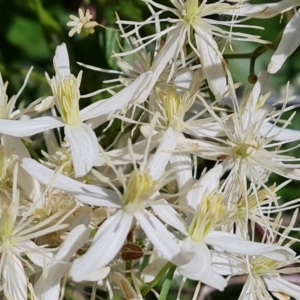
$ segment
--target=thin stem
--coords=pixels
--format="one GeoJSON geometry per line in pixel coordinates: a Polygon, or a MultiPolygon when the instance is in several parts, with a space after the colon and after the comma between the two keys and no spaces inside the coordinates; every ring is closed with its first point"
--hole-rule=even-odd
{"type": "Polygon", "coordinates": [[[167,274],[166,278],[163,284],[161,292],[159,297],[158,300],[166,300],[171,284],[174,275],[175,269],[176,271],[176,266],[174,265],[172,265],[169,270],[167,274]]]}
{"type": "Polygon", "coordinates": [[[174,266],[171,262],[166,263],[157,275],[148,285],[142,292],[142,296],[145,297],[151,290],[160,280],[167,270],[174,266]]]}

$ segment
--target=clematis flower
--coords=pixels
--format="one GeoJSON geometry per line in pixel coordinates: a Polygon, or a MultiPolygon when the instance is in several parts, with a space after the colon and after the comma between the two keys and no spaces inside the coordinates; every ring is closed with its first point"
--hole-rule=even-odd
{"type": "MultiPolygon", "coordinates": [[[[185,260],[180,254],[180,245],[176,239],[154,215],[147,210],[147,207],[151,207],[155,212],[160,214],[164,212],[164,221],[170,214],[172,209],[168,203],[162,200],[159,191],[170,179],[164,178],[163,173],[171,155],[170,150],[174,149],[176,142],[176,136],[171,128],[169,128],[160,143],[154,155],[146,162],[147,154],[142,165],[138,169],[134,162],[134,169],[127,180],[123,175],[116,171],[119,180],[122,184],[124,189],[123,195],[115,189],[114,191],[92,185],[87,185],[61,175],[58,175],[53,181],[54,171],[50,170],[33,160],[29,159],[23,161],[22,166],[29,174],[44,184],[51,182],[52,186],[61,189],[74,196],[79,200],[85,203],[98,206],[107,206],[116,208],[115,213],[104,222],[100,227],[95,236],[92,244],[88,251],[82,256],[73,262],[71,272],[75,281],[82,281],[90,273],[108,264],[116,255],[121,248],[135,219],[139,223],[147,236],[160,254],[170,261],[176,264],[183,264],[185,260]],[[98,250],[103,248],[103,252],[98,250]]],[[[113,164],[109,165],[113,168],[113,164]]]]}
{"type": "Polygon", "coordinates": [[[80,177],[85,175],[92,167],[99,152],[99,147],[96,135],[90,126],[83,122],[96,117],[103,116],[103,123],[108,119],[108,115],[112,112],[124,106],[127,102],[135,97],[139,90],[142,90],[147,82],[146,78],[152,75],[149,72],[141,75],[137,80],[117,94],[109,99],[103,100],[100,104],[94,103],[79,112],[79,102],[80,94],[79,89],[82,73],[80,72],[77,78],[70,73],[69,60],[66,45],[63,44],[57,47],[54,59],[54,65],[56,72],[55,77],[51,79],[46,75],[48,81],[52,89],[57,107],[62,117],[41,117],[26,121],[0,120],[0,133],[18,137],[23,137],[33,135],[43,131],[55,128],[64,127],[65,138],[70,145],[73,164],[74,164],[75,177],[80,177]]]}
{"type": "Polygon", "coordinates": [[[240,40],[253,40],[263,42],[257,37],[233,31],[228,32],[219,26],[231,27],[238,23],[233,19],[229,21],[220,19],[216,20],[208,17],[213,14],[226,15],[227,12],[235,11],[238,16],[239,5],[232,5],[224,2],[223,0],[208,4],[207,1],[202,1],[199,5],[198,0],[172,1],[174,8],[170,8],[152,0],[145,0],[146,4],[153,10],[152,6],[161,9],[141,24],[129,21],[117,21],[124,26],[130,24],[135,25],[134,29],[123,35],[125,37],[129,36],[138,29],[145,24],[153,22],[154,23],[158,22],[157,16],[169,11],[177,17],[175,18],[162,19],[161,21],[167,21],[173,25],[148,38],[146,42],[141,46],[131,51],[120,53],[116,55],[123,56],[132,53],[136,51],[164,35],[168,33],[166,42],[155,59],[151,67],[154,74],[157,72],[156,67],[161,67],[158,65],[163,65],[172,59],[176,59],[179,52],[184,62],[185,54],[184,50],[185,40],[187,40],[195,55],[200,58],[203,73],[208,82],[209,86],[213,93],[217,98],[221,98],[228,90],[226,79],[227,74],[224,60],[216,42],[213,35],[224,37],[236,38],[240,40]],[[195,40],[195,46],[192,40],[193,36],[195,40]]]}
{"type": "Polygon", "coordinates": [[[68,16],[73,20],[67,23],[67,26],[74,27],[68,32],[69,37],[72,37],[75,33],[79,34],[88,35],[94,33],[94,28],[99,24],[95,21],[91,21],[92,17],[94,16],[90,14],[90,10],[88,8],[85,13],[84,15],[84,11],[80,8],[78,9],[79,17],[72,15],[68,16]]]}
{"type": "MultiPolygon", "coordinates": [[[[25,254],[33,264],[42,267],[52,256],[51,252],[46,249],[35,244],[32,240],[44,235],[66,228],[69,225],[61,224],[63,220],[62,216],[66,211],[62,210],[54,214],[42,222],[34,225],[35,215],[26,217],[18,218],[19,208],[19,198],[20,192],[17,188],[17,175],[18,165],[17,163],[14,170],[13,191],[12,199],[5,199],[5,197],[1,197],[0,206],[0,237],[1,241],[0,246],[1,261],[0,266],[0,273],[4,295],[8,299],[14,299],[27,300],[27,278],[25,273],[23,264],[25,260],[25,254]],[[49,226],[54,218],[60,218],[59,222],[49,226]]],[[[30,264],[27,260],[29,266],[30,264]]]]}
{"type": "Polygon", "coordinates": [[[224,213],[226,209],[223,203],[223,196],[219,189],[219,180],[222,173],[222,166],[218,165],[208,172],[192,187],[186,196],[186,207],[187,223],[184,228],[178,220],[178,216],[173,215],[174,219],[171,225],[178,230],[185,236],[182,247],[182,253],[191,258],[187,264],[181,265],[177,269],[179,273],[188,278],[202,281],[202,282],[218,289],[222,291],[227,284],[225,279],[212,269],[212,264],[211,254],[209,246],[219,250],[225,257],[227,253],[236,253],[242,255],[256,255],[263,254],[267,257],[272,257],[275,255],[284,259],[294,255],[293,251],[276,245],[272,245],[247,241],[231,233],[225,232],[218,230],[224,222],[224,213]]]}
{"type": "MultiPolygon", "coordinates": [[[[242,275],[247,274],[248,276],[241,293],[239,299],[242,300],[246,299],[250,300],[259,299],[273,299],[269,292],[276,293],[282,293],[285,295],[298,299],[300,298],[300,290],[299,286],[294,284],[283,278],[282,274],[291,274],[299,272],[299,260],[294,251],[289,248],[293,241],[284,246],[279,245],[283,245],[283,241],[287,238],[289,233],[292,229],[297,217],[298,208],[293,215],[291,224],[281,233],[279,238],[276,235],[271,237],[272,240],[278,239],[277,243],[275,244],[281,247],[283,256],[275,253],[270,257],[264,254],[256,255],[252,255],[244,257],[236,256],[232,254],[228,255],[212,250],[212,259],[213,269],[220,274],[225,275],[242,275]]],[[[272,231],[276,229],[273,226],[272,231]]],[[[270,238],[267,242],[271,242],[270,238]]]]}

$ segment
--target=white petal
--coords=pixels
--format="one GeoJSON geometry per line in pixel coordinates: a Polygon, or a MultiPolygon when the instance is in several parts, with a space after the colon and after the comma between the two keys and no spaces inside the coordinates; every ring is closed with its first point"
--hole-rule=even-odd
{"type": "Polygon", "coordinates": [[[222,174],[223,169],[222,165],[217,165],[205,174],[200,180],[196,182],[189,192],[187,194],[186,198],[187,206],[195,211],[197,211],[199,205],[204,197],[209,194],[216,189],[219,185],[220,178],[222,174]]]}
{"type": "Polygon", "coordinates": [[[34,288],[36,296],[38,300],[47,300],[58,299],[60,283],[61,279],[65,276],[68,270],[69,266],[68,262],[74,254],[84,243],[88,241],[90,229],[83,225],[79,225],[72,230],[60,246],[58,252],[54,257],[52,261],[47,267],[47,273],[45,277],[42,273],[34,288]]]}
{"type": "Polygon", "coordinates": [[[102,115],[106,115],[116,111],[122,108],[131,101],[133,103],[140,100],[140,94],[144,91],[145,87],[149,84],[153,74],[152,72],[147,72],[140,75],[136,80],[116,94],[110,98],[96,102],[92,104],[80,111],[81,120],[83,121],[101,116],[102,115]]]}
{"type": "Polygon", "coordinates": [[[53,256],[53,253],[49,252],[46,252],[46,251],[42,249],[33,242],[29,240],[21,244],[19,247],[23,252],[25,252],[29,259],[36,265],[40,267],[43,267],[48,264],[53,256]]]}
{"type": "Polygon", "coordinates": [[[180,26],[176,26],[178,27],[174,27],[174,29],[169,32],[166,40],[163,47],[159,52],[153,61],[153,62],[150,69],[153,73],[153,77],[151,83],[147,88],[149,92],[150,94],[150,92],[157,81],[162,72],[164,71],[167,64],[172,60],[176,58],[182,46],[185,41],[185,34],[182,33],[182,27],[180,26]]]}
{"type": "Polygon", "coordinates": [[[146,210],[138,211],[134,215],[140,224],[145,233],[153,244],[159,253],[165,258],[177,265],[181,264],[186,263],[186,260],[180,253],[181,248],[180,248],[178,239],[176,240],[175,236],[168,231],[165,227],[156,217],[146,210]]]}
{"type": "Polygon", "coordinates": [[[108,189],[82,183],[63,175],[58,175],[52,170],[48,169],[48,168],[32,159],[24,158],[21,165],[24,170],[29,174],[45,185],[51,185],[52,187],[60,189],[72,195],[82,202],[87,204],[99,206],[120,207],[120,201],[116,193],[108,189]]]}
{"type": "MultiPolygon", "coordinates": [[[[16,155],[21,159],[26,157],[30,159],[30,154],[20,138],[4,135],[1,138],[1,143],[3,147],[4,152],[7,159],[11,159],[11,155],[16,155]]],[[[38,181],[32,177],[27,175],[22,168],[18,168],[18,186],[22,188],[26,195],[34,202],[39,198],[41,194],[41,190],[40,185],[38,181]]],[[[13,173],[14,164],[10,166],[10,171],[13,173]]]]}
{"type": "Polygon", "coordinates": [[[205,243],[215,246],[230,252],[246,255],[263,255],[272,259],[280,261],[291,262],[295,255],[294,251],[287,247],[248,241],[241,238],[231,233],[215,231],[208,234],[205,239],[205,243]]]}
{"type": "Polygon", "coordinates": [[[154,212],[162,221],[176,229],[186,235],[188,235],[186,229],[187,226],[185,221],[182,218],[180,214],[178,214],[176,210],[165,200],[159,200],[161,201],[157,201],[152,205],[151,206],[154,212]]]}
{"type": "Polygon", "coordinates": [[[300,9],[294,15],[285,28],[280,42],[276,50],[271,59],[271,61],[268,66],[268,73],[276,73],[281,67],[285,61],[287,57],[291,55],[298,47],[300,44],[300,9]]]}
{"type": "Polygon", "coordinates": [[[160,257],[155,260],[155,261],[150,263],[142,270],[141,277],[143,281],[143,282],[148,283],[155,279],[155,278],[158,274],[164,265],[166,265],[168,262],[169,261],[164,258],[160,257]]]}
{"type": "Polygon", "coordinates": [[[164,134],[155,153],[151,158],[147,166],[153,179],[155,180],[159,179],[162,175],[167,165],[172,154],[172,152],[175,148],[177,144],[177,137],[178,135],[176,131],[172,128],[168,128],[166,132],[164,134]]]}
{"type": "Polygon", "coordinates": [[[63,42],[62,44],[56,47],[56,49],[54,59],[55,62],[54,63],[58,72],[60,76],[65,77],[71,76],[70,75],[70,66],[68,53],[65,42],[64,44],[63,42]]]}
{"type": "Polygon", "coordinates": [[[182,275],[190,279],[194,280],[198,280],[217,289],[222,291],[226,287],[227,283],[225,279],[221,276],[217,274],[212,272],[211,267],[211,257],[210,252],[207,246],[203,242],[198,243],[194,242],[188,238],[183,243],[182,251],[188,254],[193,256],[192,257],[187,264],[178,267],[178,272],[182,275]]]}
{"type": "Polygon", "coordinates": [[[102,224],[97,233],[92,244],[86,253],[82,256],[74,261],[70,273],[74,281],[83,281],[91,273],[98,269],[103,267],[109,263],[114,258],[121,248],[124,242],[131,227],[133,216],[119,209],[115,214],[110,217],[102,224]]]}
{"type": "Polygon", "coordinates": [[[174,153],[170,158],[170,162],[171,166],[174,170],[176,173],[176,179],[177,185],[179,190],[184,187],[186,187],[192,184],[193,183],[192,168],[191,155],[188,153],[174,153]]]}
{"type": "Polygon", "coordinates": [[[59,118],[49,117],[41,117],[24,121],[20,120],[12,120],[0,119],[0,133],[17,137],[24,137],[33,135],[50,129],[57,128],[61,127],[65,125],[59,118]]]}
{"type": "Polygon", "coordinates": [[[222,64],[221,55],[217,45],[212,35],[203,29],[199,26],[194,26],[195,32],[196,32],[195,37],[197,48],[200,54],[200,59],[202,67],[203,72],[210,88],[212,92],[217,98],[221,98],[228,90],[226,77],[226,73],[222,64]]]}
{"type": "Polygon", "coordinates": [[[297,285],[285,280],[279,276],[264,275],[262,278],[266,285],[268,290],[272,292],[280,292],[290,296],[296,299],[300,299],[300,287],[297,285]]]}
{"type": "Polygon", "coordinates": [[[84,123],[82,123],[75,125],[65,125],[65,136],[70,144],[72,159],[75,173],[75,177],[81,177],[87,174],[91,169],[96,159],[99,154],[99,146],[96,135],[92,129],[84,123]]]}
{"type": "Polygon", "coordinates": [[[260,132],[263,136],[268,137],[275,136],[274,139],[274,140],[281,141],[292,141],[299,140],[300,138],[300,131],[298,130],[289,129],[287,128],[283,129],[271,123],[267,122],[266,122],[262,124],[260,131],[260,132]]]}
{"type": "Polygon", "coordinates": [[[84,279],[84,281],[98,281],[102,280],[107,277],[110,272],[111,268],[109,267],[102,267],[88,274],[84,279]]]}
{"type": "Polygon", "coordinates": [[[27,300],[27,280],[22,263],[19,258],[10,252],[9,252],[5,254],[3,252],[2,255],[1,260],[3,260],[2,275],[2,285],[4,289],[4,296],[7,292],[12,298],[7,297],[7,299],[27,300]]]}
{"type": "MultiPolygon", "coordinates": [[[[105,153],[113,162],[114,165],[119,165],[132,164],[132,159],[127,146],[122,148],[112,150],[105,153]]],[[[138,161],[143,159],[145,154],[145,149],[148,142],[147,140],[143,140],[141,141],[136,143],[132,145],[133,154],[135,161],[138,161]]],[[[101,166],[106,164],[106,161],[102,154],[100,153],[95,162],[94,166],[101,166]]],[[[157,141],[151,141],[149,151],[153,151],[151,150],[157,145],[157,141]]]]}

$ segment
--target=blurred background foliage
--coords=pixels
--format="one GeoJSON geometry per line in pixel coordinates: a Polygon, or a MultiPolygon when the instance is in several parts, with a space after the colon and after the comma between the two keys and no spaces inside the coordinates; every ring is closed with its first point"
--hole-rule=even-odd
{"type": "MultiPolygon", "coordinates": [[[[146,5],[140,0],[33,0],[0,0],[0,70],[4,82],[9,81],[7,95],[12,96],[18,92],[30,67],[35,66],[28,83],[19,100],[27,104],[42,96],[51,95],[51,90],[44,75],[46,71],[50,76],[54,74],[53,63],[53,58],[56,46],[64,41],[67,45],[73,74],[76,75],[83,68],[83,78],[81,88],[81,94],[87,94],[103,87],[103,80],[114,79],[115,75],[93,71],[80,66],[75,62],[80,62],[102,68],[109,69],[117,69],[117,61],[111,57],[112,51],[119,52],[118,39],[119,34],[117,30],[115,12],[119,15],[120,19],[139,21],[144,20],[151,15],[146,5]],[[68,35],[70,28],[66,26],[70,14],[78,15],[78,7],[90,10],[96,21],[104,26],[116,30],[106,30],[98,26],[94,34],[87,36],[74,35],[71,39],[68,35]]],[[[300,92],[300,70],[299,49],[285,62],[282,69],[276,74],[270,76],[267,87],[273,90],[272,100],[278,99],[282,94],[287,81],[291,81],[291,92],[296,95],[300,92]]],[[[267,28],[263,29],[246,29],[242,31],[262,36],[264,40],[277,43],[285,25],[293,15],[293,11],[288,11],[282,15],[268,20],[251,20],[246,23],[267,28]]],[[[229,59],[229,64],[234,80],[246,84],[249,73],[249,59],[229,59]]],[[[295,182],[286,189],[279,191],[284,200],[293,199],[299,195],[299,184],[295,182]]],[[[272,54],[272,50],[268,50],[256,60],[255,70],[256,74],[266,68],[272,54]]],[[[234,53],[249,53],[259,46],[253,43],[233,42],[234,53]]],[[[229,288],[229,294],[216,294],[211,299],[237,299],[238,292],[234,286],[234,294],[229,288]]],[[[194,283],[189,283],[184,291],[182,299],[190,300],[195,287],[194,283]]],[[[91,102],[109,96],[105,93],[91,98],[81,99],[81,107],[85,106],[91,102]]],[[[153,26],[147,25],[141,29],[141,36],[153,34],[154,30],[153,26]]],[[[174,299],[179,283],[174,282],[174,286],[171,290],[170,299],[174,299]]],[[[297,116],[290,128],[300,129],[300,120],[297,116]]],[[[282,178],[274,175],[269,182],[281,182],[282,178]]],[[[297,147],[289,154],[299,157],[299,151],[297,147]]],[[[158,0],[159,3],[171,6],[169,0],[158,0]]],[[[254,0],[250,3],[267,3],[271,1],[254,0]]],[[[66,293],[66,299],[75,299],[71,292],[70,296],[66,293]]],[[[224,54],[231,54],[230,50],[226,48],[224,54]]],[[[212,15],[211,18],[219,18],[223,16],[212,15]]],[[[111,130],[119,130],[119,126],[111,128],[111,130]]],[[[207,3],[218,2],[212,0],[207,3]]]]}

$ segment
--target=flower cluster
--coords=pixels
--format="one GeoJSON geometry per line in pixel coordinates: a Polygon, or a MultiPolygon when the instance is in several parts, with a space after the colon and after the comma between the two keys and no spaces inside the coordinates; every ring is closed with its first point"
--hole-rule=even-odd
{"type": "MultiPolygon", "coordinates": [[[[295,198],[283,204],[277,192],[293,180],[300,180],[299,159],[288,155],[285,144],[300,140],[300,132],[287,128],[296,113],[284,121],[283,113],[294,110],[295,106],[288,105],[288,88],[280,106],[267,104],[266,82],[270,73],[278,72],[287,57],[298,47],[299,10],[295,13],[283,32],[281,40],[266,70],[262,70],[242,96],[237,96],[237,84],[233,80],[219,41],[230,47],[232,40],[268,45],[269,42],[240,30],[248,26],[244,22],[251,18],[270,18],[300,5],[299,1],[283,1],[270,4],[256,5],[236,0],[226,1],[170,0],[170,8],[152,0],[143,0],[153,15],[142,23],[117,19],[121,35],[132,50],[113,54],[119,64],[119,85],[110,87],[110,91],[121,88],[109,98],[97,101],[80,110],[80,90],[82,71],[77,75],[72,74],[66,44],[58,45],[53,60],[55,76],[46,75],[53,96],[43,97],[26,108],[15,109],[16,100],[27,82],[30,71],[19,94],[9,99],[6,93],[7,85],[0,76],[0,132],[1,136],[0,161],[0,267],[1,291],[6,299],[62,299],[66,286],[74,286],[82,293],[86,286],[106,291],[110,298],[115,294],[130,299],[145,299],[154,287],[164,274],[182,278],[182,286],[186,278],[207,285],[222,292],[233,278],[244,278],[240,299],[269,299],[287,296],[300,300],[300,287],[288,280],[287,274],[299,274],[299,260],[292,244],[300,241],[290,234],[295,229],[300,199],[295,198]],[[121,120],[120,133],[107,149],[106,134],[115,120],[121,120]],[[31,142],[42,136],[46,147],[42,152],[44,157],[32,156],[31,142]],[[147,24],[153,24],[156,32],[150,36],[141,37],[141,28],[147,24]],[[275,173],[287,180],[278,186],[270,180],[270,175],[275,173]],[[210,160],[210,169],[200,169],[196,162],[210,160]],[[95,129],[104,123],[108,124],[101,137],[97,136],[95,129]],[[284,224],[285,211],[290,211],[291,221],[284,224]],[[154,53],[147,53],[148,44],[156,44],[154,53]],[[133,56],[132,66],[124,57],[133,56]]],[[[79,18],[72,16],[70,36],[78,33],[92,34],[98,23],[80,9],[79,18]]],[[[158,299],[166,299],[165,287],[158,299]]],[[[181,298],[181,286],[176,299],[181,298]]],[[[199,284],[193,298],[197,298],[199,284]]]]}

